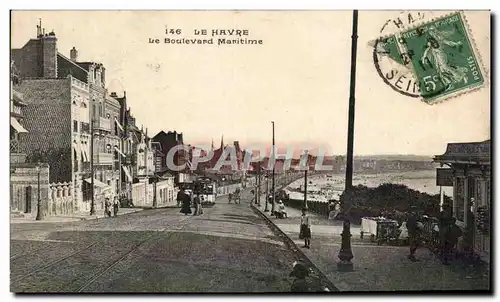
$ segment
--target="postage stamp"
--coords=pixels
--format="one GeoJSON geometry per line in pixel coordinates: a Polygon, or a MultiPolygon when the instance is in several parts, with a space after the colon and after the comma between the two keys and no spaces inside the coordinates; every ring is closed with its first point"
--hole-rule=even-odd
{"type": "Polygon", "coordinates": [[[377,48],[382,50],[391,58],[397,62],[411,69],[418,82],[420,94],[425,103],[434,104],[448,98],[483,87],[486,81],[479,55],[475,49],[474,42],[468,30],[466,21],[462,12],[456,12],[443,17],[437,18],[396,34],[379,39],[377,48]]]}

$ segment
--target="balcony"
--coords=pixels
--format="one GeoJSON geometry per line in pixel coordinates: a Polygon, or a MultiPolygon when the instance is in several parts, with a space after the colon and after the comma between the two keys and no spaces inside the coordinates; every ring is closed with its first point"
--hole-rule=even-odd
{"type": "Polygon", "coordinates": [[[94,154],[94,160],[93,158],[94,165],[113,165],[114,162],[113,155],[112,153],[96,153],[98,154],[94,154]]]}
{"type": "Polygon", "coordinates": [[[101,117],[97,118],[99,119],[94,119],[93,124],[93,128],[96,130],[101,130],[111,132],[111,121],[112,120],[101,117]]]}

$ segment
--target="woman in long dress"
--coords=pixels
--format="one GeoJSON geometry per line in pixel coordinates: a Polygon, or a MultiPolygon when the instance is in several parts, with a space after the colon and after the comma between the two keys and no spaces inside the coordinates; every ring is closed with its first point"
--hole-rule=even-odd
{"type": "Polygon", "coordinates": [[[466,75],[467,72],[467,68],[458,66],[453,68],[449,63],[447,54],[444,49],[443,46],[454,47],[462,47],[462,41],[452,41],[448,38],[452,36],[453,32],[445,31],[439,31],[434,27],[430,27],[429,32],[430,38],[427,44],[427,46],[421,58],[421,61],[424,66],[428,64],[436,70],[440,79],[445,86],[447,86],[446,90],[453,89],[453,84],[463,81],[465,84],[469,81],[466,75]]]}
{"type": "Polygon", "coordinates": [[[184,192],[182,192],[181,197],[182,202],[182,206],[180,212],[186,214],[184,215],[192,214],[191,205],[191,198],[184,192]]]}

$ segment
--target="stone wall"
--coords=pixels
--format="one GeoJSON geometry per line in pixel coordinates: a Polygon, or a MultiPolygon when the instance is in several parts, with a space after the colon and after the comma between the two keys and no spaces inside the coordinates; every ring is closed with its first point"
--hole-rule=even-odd
{"type": "MultiPolygon", "coordinates": [[[[11,163],[10,184],[10,204],[11,212],[18,212],[36,215],[37,211],[38,191],[38,174],[35,164],[25,163],[11,163]]],[[[40,167],[40,197],[42,209],[42,213],[46,214],[47,201],[49,197],[49,166],[43,163],[40,167]]]]}

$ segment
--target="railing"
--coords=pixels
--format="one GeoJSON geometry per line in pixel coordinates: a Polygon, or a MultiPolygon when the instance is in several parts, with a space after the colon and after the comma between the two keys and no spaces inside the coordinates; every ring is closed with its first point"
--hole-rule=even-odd
{"type": "Polygon", "coordinates": [[[113,165],[114,162],[113,155],[112,153],[96,153],[98,154],[94,154],[94,164],[101,165],[113,165]]]}
{"type": "Polygon", "coordinates": [[[19,141],[15,139],[11,139],[10,142],[10,150],[12,153],[16,153],[19,152],[19,141]]]}
{"type": "Polygon", "coordinates": [[[100,118],[94,120],[93,123],[93,128],[95,129],[107,131],[111,131],[111,121],[112,120],[101,117],[98,117],[100,118]]]}
{"type": "Polygon", "coordinates": [[[66,215],[70,214],[74,212],[74,202],[72,194],[71,196],[72,187],[71,183],[62,182],[64,183],[53,183],[49,184],[49,197],[47,207],[47,215],[66,215]]]}

